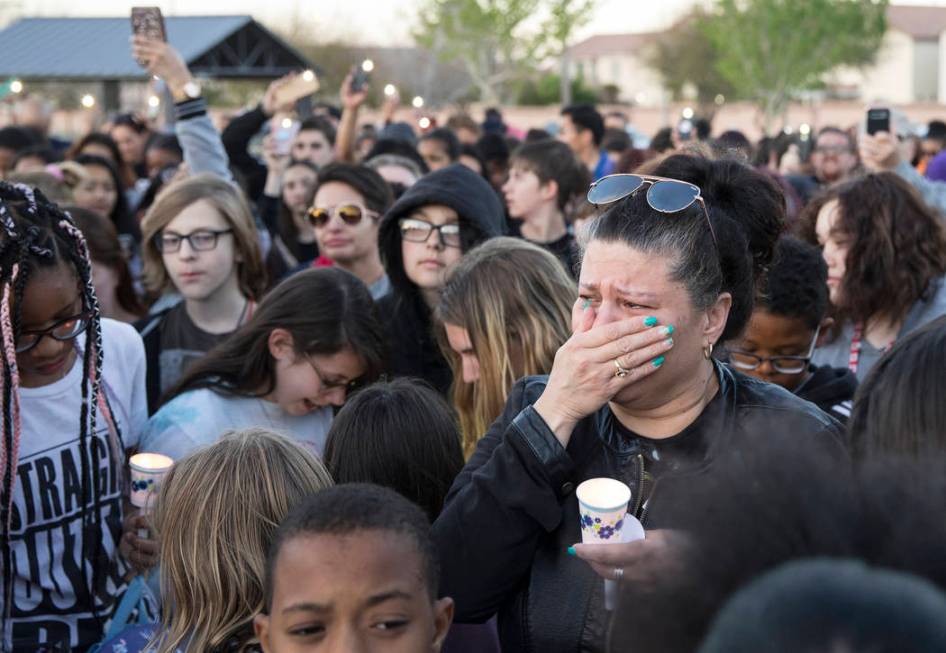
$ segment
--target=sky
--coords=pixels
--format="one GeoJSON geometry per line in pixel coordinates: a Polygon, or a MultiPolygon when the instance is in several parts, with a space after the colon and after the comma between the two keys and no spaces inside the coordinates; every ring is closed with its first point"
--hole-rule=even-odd
{"type": "MultiPolygon", "coordinates": [[[[413,22],[413,11],[423,0],[283,0],[140,0],[136,4],[158,5],[167,15],[250,14],[268,26],[279,29],[295,24],[304,25],[315,34],[325,34],[329,38],[339,38],[367,45],[404,45],[410,43],[410,28],[413,22]]],[[[579,34],[579,38],[599,33],[638,32],[663,29],[697,0],[598,0],[593,19],[579,34]]],[[[116,16],[129,14],[131,3],[109,0],[87,0],[77,3],[73,0],[0,0],[0,14],[30,16],[116,16]]],[[[893,4],[946,5],[946,0],[928,0],[924,2],[898,2],[893,4]]]]}
{"type": "MultiPolygon", "coordinates": [[[[279,28],[295,23],[303,23],[314,32],[356,41],[363,44],[394,45],[409,44],[413,12],[422,0],[272,0],[197,0],[189,2],[182,0],[141,0],[135,4],[160,6],[167,15],[250,14],[268,26],[279,28]]],[[[581,36],[605,32],[627,32],[648,31],[665,27],[680,13],[693,4],[694,0],[598,0],[594,18],[581,32],[581,36]]],[[[77,3],[73,0],[0,0],[4,13],[25,16],[118,16],[128,14],[132,3],[109,0],[87,0],[77,3]]]]}

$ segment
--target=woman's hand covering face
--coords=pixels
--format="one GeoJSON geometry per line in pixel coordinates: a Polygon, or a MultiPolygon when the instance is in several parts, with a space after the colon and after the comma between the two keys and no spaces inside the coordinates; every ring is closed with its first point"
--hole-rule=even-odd
{"type": "Polygon", "coordinates": [[[663,355],[673,347],[672,327],[659,325],[655,317],[638,316],[593,327],[595,315],[588,301],[579,299],[584,306],[575,333],[557,352],[546,389],[534,407],[556,434],[563,446],[567,446],[571,430],[575,423],[598,410],[626,387],[656,372],[663,363],[663,355]]]}

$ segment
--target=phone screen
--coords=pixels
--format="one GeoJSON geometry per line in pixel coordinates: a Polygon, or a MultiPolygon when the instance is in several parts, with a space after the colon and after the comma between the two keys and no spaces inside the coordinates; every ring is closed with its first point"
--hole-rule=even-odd
{"type": "Polygon", "coordinates": [[[890,132],[890,109],[880,108],[882,109],[869,109],[867,113],[867,134],[872,135],[882,131],[890,132]]]}
{"type": "MultiPolygon", "coordinates": [[[[132,33],[137,36],[143,36],[148,39],[158,41],[166,41],[166,33],[163,16],[159,7],[133,7],[131,13],[132,33]]],[[[146,62],[140,61],[136,62],[142,66],[146,66],[146,62]]]]}
{"type": "Polygon", "coordinates": [[[350,88],[352,92],[360,92],[368,82],[370,76],[369,72],[363,69],[363,66],[359,65],[354,67],[352,74],[352,78],[350,88]]]}
{"type": "Polygon", "coordinates": [[[290,119],[284,119],[280,121],[274,121],[271,132],[276,153],[280,156],[287,156],[290,152],[292,141],[299,131],[300,123],[290,119]]]}
{"type": "Polygon", "coordinates": [[[165,41],[166,36],[163,16],[159,7],[133,7],[131,15],[132,27],[133,34],[144,36],[152,40],[165,41]]]}

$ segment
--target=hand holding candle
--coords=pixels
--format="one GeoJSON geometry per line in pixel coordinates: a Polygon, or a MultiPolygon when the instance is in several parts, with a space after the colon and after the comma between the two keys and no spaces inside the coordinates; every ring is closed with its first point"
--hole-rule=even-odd
{"type": "MultiPolygon", "coordinates": [[[[644,535],[643,528],[635,517],[627,514],[627,508],[631,498],[631,492],[627,485],[617,480],[608,478],[596,478],[585,481],[578,486],[576,493],[578,499],[582,539],[583,544],[609,544],[605,548],[634,539],[642,539],[644,535]]],[[[616,595],[615,575],[605,577],[605,609],[613,609],[616,595]]]]}

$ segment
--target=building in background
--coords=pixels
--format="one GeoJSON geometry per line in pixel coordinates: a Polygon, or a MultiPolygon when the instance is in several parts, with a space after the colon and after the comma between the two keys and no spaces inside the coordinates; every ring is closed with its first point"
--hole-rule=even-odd
{"type": "MultiPolygon", "coordinates": [[[[897,6],[888,6],[888,30],[874,66],[862,70],[846,68],[838,69],[826,78],[827,87],[824,93],[827,97],[867,102],[880,101],[892,104],[907,104],[929,102],[946,103],[946,6],[897,6]]],[[[572,73],[594,86],[616,85],[619,100],[647,107],[663,106],[670,99],[664,91],[659,75],[649,67],[643,54],[647,47],[661,36],[661,32],[593,35],[571,47],[572,73]]]]}
{"type": "Polygon", "coordinates": [[[581,79],[588,85],[599,88],[611,85],[616,87],[618,100],[644,106],[661,106],[670,100],[664,89],[660,76],[647,64],[643,52],[661,36],[659,32],[644,33],[604,34],[592,36],[572,46],[570,52],[573,79],[581,79]]]}

